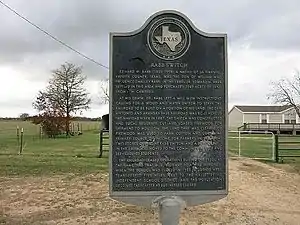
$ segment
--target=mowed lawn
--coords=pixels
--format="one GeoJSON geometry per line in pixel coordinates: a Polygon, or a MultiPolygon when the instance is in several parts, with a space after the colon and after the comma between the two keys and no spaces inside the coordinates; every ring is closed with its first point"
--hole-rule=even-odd
{"type": "Polygon", "coordinates": [[[229,153],[231,153],[235,155],[241,154],[241,156],[253,158],[261,158],[272,159],[274,143],[272,135],[268,134],[259,134],[261,135],[253,134],[241,134],[239,137],[238,133],[233,133],[229,132],[228,139],[228,143],[229,153]]]}
{"type": "Polygon", "coordinates": [[[104,154],[102,158],[98,158],[99,152],[99,128],[99,122],[79,122],[82,126],[83,134],[78,136],[73,136],[69,138],[62,137],[54,139],[42,138],[39,137],[39,127],[34,125],[29,122],[19,121],[0,121],[0,176],[5,176],[50,175],[66,173],[80,174],[91,173],[95,173],[107,170],[108,160],[108,152],[104,150],[104,154]],[[18,139],[16,133],[16,127],[18,126],[24,128],[24,148],[21,155],[17,154],[19,153],[18,139]]]}
{"type": "MultiPolygon", "coordinates": [[[[239,138],[238,132],[231,132],[228,136],[228,142],[229,154],[232,156],[237,156],[240,149],[240,156],[245,157],[254,158],[263,160],[268,163],[276,164],[271,160],[275,157],[275,146],[274,137],[270,134],[241,134],[239,138]]],[[[291,166],[296,171],[300,173],[300,136],[280,135],[279,138],[279,155],[280,164],[283,165],[283,164],[291,166]],[[280,157],[281,156],[298,156],[296,157],[280,157]]]]}

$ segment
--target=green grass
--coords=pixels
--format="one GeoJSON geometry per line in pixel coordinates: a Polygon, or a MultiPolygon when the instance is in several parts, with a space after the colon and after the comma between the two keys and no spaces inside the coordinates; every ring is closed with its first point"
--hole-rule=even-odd
{"type": "MultiPolygon", "coordinates": [[[[18,146],[19,140],[17,135],[18,131],[17,130],[17,126],[19,129],[19,139],[20,137],[20,133],[23,127],[24,140],[25,138],[26,142],[38,140],[42,138],[48,138],[40,135],[40,127],[39,125],[35,125],[32,123],[28,121],[14,120],[0,120],[0,152],[9,147],[10,148],[18,148],[18,146]]],[[[99,130],[100,123],[95,121],[73,121],[74,126],[70,126],[76,130],[77,131],[78,123],[81,131],[81,128],[83,132],[99,130]]]]}
{"type": "Polygon", "coordinates": [[[230,152],[234,155],[238,155],[239,153],[239,147],[240,145],[240,150],[241,156],[253,158],[272,158],[273,148],[273,142],[272,135],[268,134],[263,134],[259,135],[255,134],[241,134],[239,139],[239,137],[237,133],[229,133],[228,138],[228,147],[230,152]]]}
{"type": "MultiPolygon", "coordinates": [[[[273,140],[271,134],[242,134],[240,140],[241,156],[245,157],[254,158],[259,158],[267,162],[271,161],[273,157],[273,140]]],[[[300,156],[300,150],[286,150],[287,148],[291,148],[300,149],[300,141],[300,136],[288,136],[281,135],[279,138],[279,155],[293,155],[300,156]],[[280,142],[299,142],[299,143],[295,144],[280,144],[280,142]]],[[[228,141],[229,153],[233,155],[238,155],[239,144],[238,133],[229,133],[228,137],[229,137],[228,141]]],[[[300,172],[300,157],[289,157],[287,158],[283,158],[282,161],[280,159],[280,163],[284,164],[289,165],[294,168],[298,172],[300,172]]]]}
{"type": "Polygon", "coordinates": [[[45,139],[27,142],[22,155],[18,155],[18,152],[12,148],[0,153],[0,176],[9,176],[16,175],[20,176],[33,175],[50,175],[68,173],[78,174],[99,172],[107,170],[108,160],[108,155],[106,150],[102,158],[98,158],[99,152],[99,135],[95,132],[86,132],[82,135],[69,138],[49,139],[45,139]]]}
{"type": "MultiPolygon", "coordinates": [[[[0,176],[7,176],[50,175],[66,173],[78,174],[89,173],[95,173],[107,170],[108,160],[108,152],[104,150],[104,154],[102,158],[98,158],[99,152],[99,134],[97,129],[86,131],[83,130],[83,135],[67,138],[63,137],[54,139],[47,139],[49,138],[40,139],[35,136],[35,127],[28,122],[12,121],[7,122],[1,121],[0,124],[0,176]],[[19,153],[18,140],[13,128],[18,124],[21,128],[20,123],[24,128],[24,149],[21,156],[19,153]]],[[[95,123],[85,124],[85,129],[91,129],[94,124],[96,128],[95,123]]]]}
{"type": "MultiPolygon", "coordinates": [[[[29,122],[19,121],[0,121],[0,176],[36,176],[62,174],[68,173],[75,174],[98,173],[102,171],[107,171],[108,167],[108,156],[107,145],[104,152],[103,158],[98,158],[99,152],[99,122],[82,122],[83,135],[66,138],[62,138],[50,139],[46,138],[40,139],[38,134],[39,128],[29,122]],[[22,155],[19,155],[19,149],[18,140],[16,134],[16,126],[24,127],[24,149],[22,155]]],[[[272,159],[272,136],[268,134],[242,134],[240,139],[241,155],[246,157],[268,159],[272,159]]],[[[239,141],[237,133],[229,133],[229,137],[228,141],[230,154],[234,155],[238,154],[239,141]]],[[[300,172],[300,158],[284,158],[283,164],[289,164],[300,172]]],[[[300,137],[294,137],[286,136],[280,140],[293,141],[300,141],[300,137]]],[[[300,151],[291,151],[288,153],[299,154],[300,156],[300,151]]]]}
{"type": "MultiPolygon", "coordinates": [[[[0,120],[0,135],[2,131],[3,132],[7,133],[8,135],[12,135],[16,134],[17,127],[25,129],[24,130],[24,132],[28,135],[39,135],[40,128],[39,125],[36,125],[28,121],[14,120],[0,120]]],[[[76,131],[78,127],[78,123],[81,130],[81,127],[83,131],[88,131],[95,130],[99,129],[100,123],[99,121],[72,121],[72,125],[73,123],[75,125],[70,127],[74,127],[75,131],[76,131]]]]}

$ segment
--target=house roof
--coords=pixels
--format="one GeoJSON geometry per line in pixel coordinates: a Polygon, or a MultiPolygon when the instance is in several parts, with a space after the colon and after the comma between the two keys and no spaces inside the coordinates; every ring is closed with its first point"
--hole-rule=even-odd
{"type": "Polygon", "coordinates": [[[245,112],[277,112],[281,112],[286,110],[292,108],[292,106],[284,105],[285,106],[280,106],[264,105],[266,106],[260,105],[250,105],[246,106],[236,105],[235,107],[239,109],[240,111],[245,112]]]}

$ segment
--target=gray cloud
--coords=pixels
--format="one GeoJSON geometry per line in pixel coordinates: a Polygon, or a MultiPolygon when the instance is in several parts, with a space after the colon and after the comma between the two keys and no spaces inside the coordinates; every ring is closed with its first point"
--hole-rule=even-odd
{"type": "Polygon", "coordinates": [[[1,99],[3,100],[0,100],[1,109],[2,107],[7,108],[22,108],[31,107],[32,103],[32,100],[34,99],[19,99],[19,101],[15,102],[17,101],[11,101],[11,99],[7,100],[5,99],[1,99]]]}
{"type": "MultiPolygon", "coordinates": [[[[87,76],[88,80],[94,80],[99,81],[100,79],[104,79],[108,77],[108,70],[99,66],[92,62],[83,58],[79,55],[75,54],[68,50],[53,52],[47,52],[39,54],[34,54],[26,55],[26,58],[23,58],[23,60],[17,63],[15,63],[15,67],[22,71],[26,71],[28,75],[28,80],[43,81],[51,75],[53,69],[59,68],[62,63],[66,62],[70,62],[83,67],[83,73],[87,76]]],[[[86,53],[88,55],[96,61],[101,62],[105,65],[109,64],[108,63],[108,59],[101,55],[95,55],[86,53]]]]}
{"type": "Polygon", "coordinates": [[[268,87],[266,81],[262,81],[258,82],[254,81],[252,82],[246,82],[239,84],[238,88],[234,89],[229,95],[229,102],[236,104],[251,104],[254,102],[260,102],[261,104],[265,104],[270,103],[266,96],[270,90],[265,87],[268,87]]]}
{"type": "MultiPolygon", "coordinates": [[[[235,0],[227,1],[220,1],[214,0],[203,2],[196,0],[187,2],[183,0],[149,1],[88,1],[60,0],[47,1],[33,0],[29,1],[15,0],[5,1],[20,13],[52,34],[81,52],[108,66],[108,39],[110,31],[131,31],[139,28],[152,13],[165,9],[173,9],[181,11],[189,17],[198,28],[206,32],[227,32],[232,47],[249,42],[252,48],[276,48],[295,49],[300,47],[299,36],[300,4],[298,0],[282,1],[235,0]]],[[[12,64],[23,69],[32,70],[41,70],[40,74],[30,73],[30,79],[43,79],[49,71],[65,61],[69,61],[83,65],[90,79],[98,80],[107,76],[107,70],[90,62],[52,40],[45,35],[16,16],[5,8],[0,5],[0,18],[2,22],[0,40],[0,64],[12,64]]]]}
{"type": "MultiPolygon", "coordinates": [[[[112,0],[108,1],[40,0],[25,1],[21,0],[3,0],[10,6],[39,26],[84,54],[103,64],[108,66],[109,44],[109,32],[123,32],[136,30],[144,23],[147,18],[155,12],[166,9],[174,9],[186,14],[198,28],[206,32],[224,32],[228,34],[230,49],[238,48],[242,45],[249,44],[251,48],[257,49],[272,50],[272,55],[277,50],[299,50],[300,4],[299,0],[279,1],[267,0],[263,1],[255,0],[230,0],[226,1],[212,0],[208,1],[190,0],[156,0],[148,1],[112,0]]],[[[83,72],[87,75],[89,80],[96,81],[108,77],[108,70],[96,65],[51,39],[0,5],[0,19],[1,23],[0,44],[0,66],[7,66],[15,68],[31,81],[45,80],[49,78],[51,70],[56,68],[66,61],[75,63],[83,66],[83,72]]],[[[266,83],[254,82],[241,84],[239,88],[230,93],[229,102],[246,104],[256,102],[267,102],[265,97],[266,83]]],[[[1,103],[2,111],[6,109],[17,112],[30,111],[32,99],[27,101],[24,92],[24,100],[20,100],[16,95],[14,99],[9,99],[3,96],[1,103]]],[[[94,93],[91,113],[98,114],[95,110],[99,104],[95,93],[94,93]]],[[[273,77],[272,71],[268,71],[273,77]]]]}

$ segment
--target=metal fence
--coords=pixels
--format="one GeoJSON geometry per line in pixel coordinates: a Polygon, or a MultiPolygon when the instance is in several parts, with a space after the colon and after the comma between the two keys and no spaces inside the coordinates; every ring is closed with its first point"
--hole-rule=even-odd
{"type": "MultiPolygon", "coordinates": [[[[22,154],[22,153],[30,143],[43,139],[48,139],[47,135],[42,132],[41,126],[37,125],[27,122],[20,122],[20,126],[16,125],[19,123],[7,121],[0,123],[0,154],[22,154]]],[[[99,132],[100,128],[100,122],[72,122],[70,126],[70,132],[75,135],[82,133],[91,131],[95,131],[99,132]]]]}
{"type": "Polygon", "coordinates": [[[300,158],[300,138],[299,136],[285,135],[275,135],[275,158],[276,162],[283,162],[284,158],[290,158],[288,159],[295,158],[300,158]]]}
{"type": "Polygon", "coordinates": [[[271,132],[249,131],[229,131],[228,138],[228,142],[229,152],[232,157],[246,157],[256,159],[275,160],[275,135],[271,132]]]}
{"type": "Polygon", "coordinates": [[[24,143],[25,145],[24,138],[24,129],[18,127],[15,129],[10,129],[0,130],[0,154],[17,154],[15,153],[21,154],[24,148],[24,143]]]}

